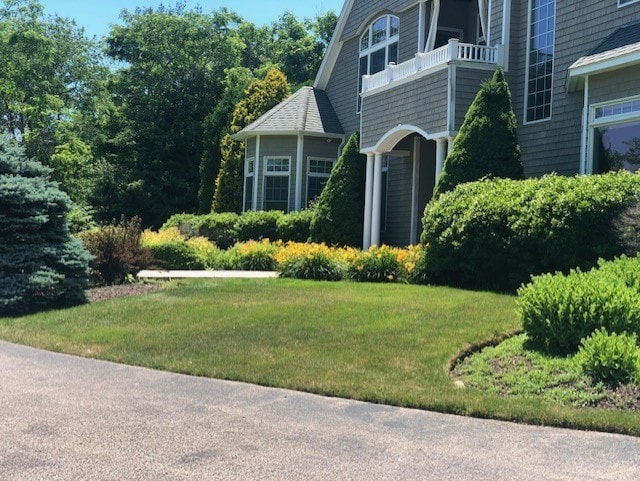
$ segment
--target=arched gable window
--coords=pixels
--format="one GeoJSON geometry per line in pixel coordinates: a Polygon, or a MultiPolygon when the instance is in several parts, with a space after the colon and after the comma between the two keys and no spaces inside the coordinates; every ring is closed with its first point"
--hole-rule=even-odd
{"type": "MultiPolygon", "coordinates": [[[[359,47],[360,54],[359,59],[359,75],[358,94],[362,89],[362,75],[371,75],[384,70],[387,65],[392,62],[397,63],[398,59],[399,18],[392,15],[386,15],[378,18],[367,28],[360,38],[359,47]]],[[[358,111],[360,111],[360,98],[358,101],[358,111]]]]}

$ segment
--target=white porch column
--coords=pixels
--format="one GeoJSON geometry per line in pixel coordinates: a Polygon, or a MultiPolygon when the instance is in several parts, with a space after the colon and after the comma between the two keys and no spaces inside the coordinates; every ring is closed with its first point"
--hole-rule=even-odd
{"type": "Polygon", "coordinates": [[[512,0],[503,0],[503,6],[502,43],[504,46],[504,58],[502,67],[506,73],[509,69],[510,43],[511,31],[511,14],[512,0]]]}
{"type": "Polygon", "coordinates": [[[253,183],[254,181],[253,191],[252,210],[256,211],[259,210],[257,205],[258,199],[258,185],[259,177],[261,172],[260,167],[260,143],[261,137],[258,135],[256,138],[256,148],[254,166],[254,174],[253,183]]]}
{"type": "Polygon", "coordinates": [[[436,157],[435,180],[435,186],[438,182],[443,169],[446,157],[447,143],[446,145],[447,139],[445,138],[436,139],[436,157]]]}
{"type": "Polygon", "coordinates": [[[303,163],[304,141],[303,134],[298,134],[297,147],[296,172],[295,197],[295,210],[298,211],[302,208],[302,193],[303,171],[303,163]]]}
{"type": "Polygon", "coordinates": [[[371,246],[380,245],[381,210],[382,190],[382,154],[377,152],[376,151],[374,160],[372,208],[371,237],[371,246]]]}
{"type": "Polygon", "coordinates": [[[428,52],[434,49],[435,45],[439,14],[440,10],[440,0],[431,0],[431,13],[430,26],[428,35],[425,47],[425,52],[428,52]]]}
{"type": "Polygon", "coordinates": [[[363,225],[363,250],[367,250],[371,245],[372,210],[373,192],[374,162],[374,153],[367,153],[366,172],[365,195],[364,220],[363,225]]]}
{"type": "Polygon", "coordinates": [[[455,137],[451,136],[450,136],[448,137],[447,138],[447,155],[453,148],[453,146],[455,137]]]}
{"type": "Polygon", "coordinates": [[[417,52],[420,53],[424,52],[425,45],[426,15],[426,0],[421,0],[419,4],[419,9],[418,32],[418,45],[417,52]]]}
{"type": "Polygon", "coordinates": [[[588,155],[587,155],[589,139],[588,135],[589,115],[589,76],[585,74],[584,87],[583,110],[582,121],[581,146],[580,159],[581,157],[580,166],[580,174],[586,174],[590,173],[587,164],[588,155]]]}
{"type": "Polygon", "coordinates": [[[418,218],[419,214],[418,210],[419,196],[420,168],[421,148],[421,137],[417,136],[414,137],[413,150],[413,161],[412,184],[411,220],[410,241],[409,239],[410,244],[415,245],[418,241],[418,218]]]}

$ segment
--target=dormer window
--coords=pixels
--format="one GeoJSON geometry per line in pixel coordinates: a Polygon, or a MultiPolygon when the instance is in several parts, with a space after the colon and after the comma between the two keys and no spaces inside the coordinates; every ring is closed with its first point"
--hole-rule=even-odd
{"type": "MultiPolygon", "coordinates": [[[[365,30],[360,39],[359,81],[358,86],[358,94],[362,89],[362,75],[372,75],[385,69],[389,63],[398,63],[399,18],[392,15],[385,15],[377,19],[365,30]]],[[[360,112],[360,97],[358,100],[358,112],[360,112]]]]}

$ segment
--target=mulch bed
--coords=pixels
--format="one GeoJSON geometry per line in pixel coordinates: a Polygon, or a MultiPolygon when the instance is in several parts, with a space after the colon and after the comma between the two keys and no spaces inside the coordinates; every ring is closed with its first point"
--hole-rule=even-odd
{"type": "Polygon", "coordinates": [[[131,283],[129,284],[125,284],[92,288],[88,292],[89,302],[93,303],[95,302],[124,297],[148,293],[158,291],[163,288],[163,284],[159,283],[131,283]]]}

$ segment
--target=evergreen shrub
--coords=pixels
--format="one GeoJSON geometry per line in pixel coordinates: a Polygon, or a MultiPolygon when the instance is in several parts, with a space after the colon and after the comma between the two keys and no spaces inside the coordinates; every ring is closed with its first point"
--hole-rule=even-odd
{"type": "MultiPolygon", "coordinates": [[[[603,266],[599,269],[593,269],[587,272],[575,270],[566,275],[561,273],[540,275],[533,277],[531,282],[518,290],[517,310],[524,329],[532,345],[538,349],[557,354],[575,353],[582,340],[601,327],[612,333],[640,333],[640,297],[637,291],[616,274],[616,267],[603,266]]],[[[640,277],[640,260],[636,260],[636,275],[640,277]]],[[[614,264],[621,261],[616,260],[609,263],[614,264]]]]}
{"type": "Polygon", "coordinates": [[[484,82],[467,112],[451,151],[447,156],[443,171],[434,192],[435,197],[454,188],[458,184],[477,180],[487,177],[493,177],[517,179],[523,178],[523,167],[520,157],[520,149],[516,136],[516,117],[511,106],[511,94],[502,69],[497,69],[491,80],[484,82]]]}
{"type": "Polygon", "coordinates": [[[68,306],[86,302],[86,291],[88,287],[90,255],[79,240],[70,235],[66,216],[70,209],[70,198],[49,178],[51,170],[36,162],[27,161],[23,150],[2,135],[0,141],[0,316],[20,314],[48,308],[68,306]]]}
{"type": "Polygon", "coordinates": [[[277,239],[286,242],[306,242],[310,236],[310,226],[313,214],[313,210],[309,209],[305,209],[300,211],[294,211],[283,215],[277,219],[277,239]]]}
{"type": "Polygon", "coordinates": [[[213,213],[202,216],[196,218],[196,227],[195,231],[198,235],[203,236],[216,243],[219,248],[226,249],[232,246],[238,240],[238,234],[237,225],[240,215],[235,213],[213,213]]]}
{"type": "Polygon", "coordinates": [[[638,339],[636,334],[619,333],[608,333],[605,327],[597,330],[588,337],[582,340],[579,350],[574,359],[581,370],[594,379],[614,387],[620,384],[640,384],[640,350],[637,343],[638,339]]]}
{"type": "Polygon", "coordinates": [[[530,276],[546,272],[567,271],[576,267],[587,269],[595,265],[599,258],[611,259],[622,252],[611,227],[611,220],[622,210],[640,197],[640,176],[622,171],[602,175],[567,177],[548,175],[541,178],[524,180],[490,179],[463,184],[431,201],[425,209],[421,241],[427,250],[426,256],[414,277],[429,283],[438,283],[470,288],[513,292],[520,284],[529,280],[530,276]]]}
{"type": "Polygon", "coordinates": [[[278,221],[284,214],[280,211],[247,211],[238,217],[235,227],[237,234],[238,240],[242,242],[252,240],[260,240],[264,239],[277,240],[278,236],[278,221]]]}
{"type": "Polygon", "coordinates": [[[345,246],[361,246],[362,240],[364,209],[364,180],[366,157],[360,153],[359,135],[356,131],[349,139],[331,172],[330,176],[314,207],[310,229],[311,239],[315,242],[345,246]]]}

